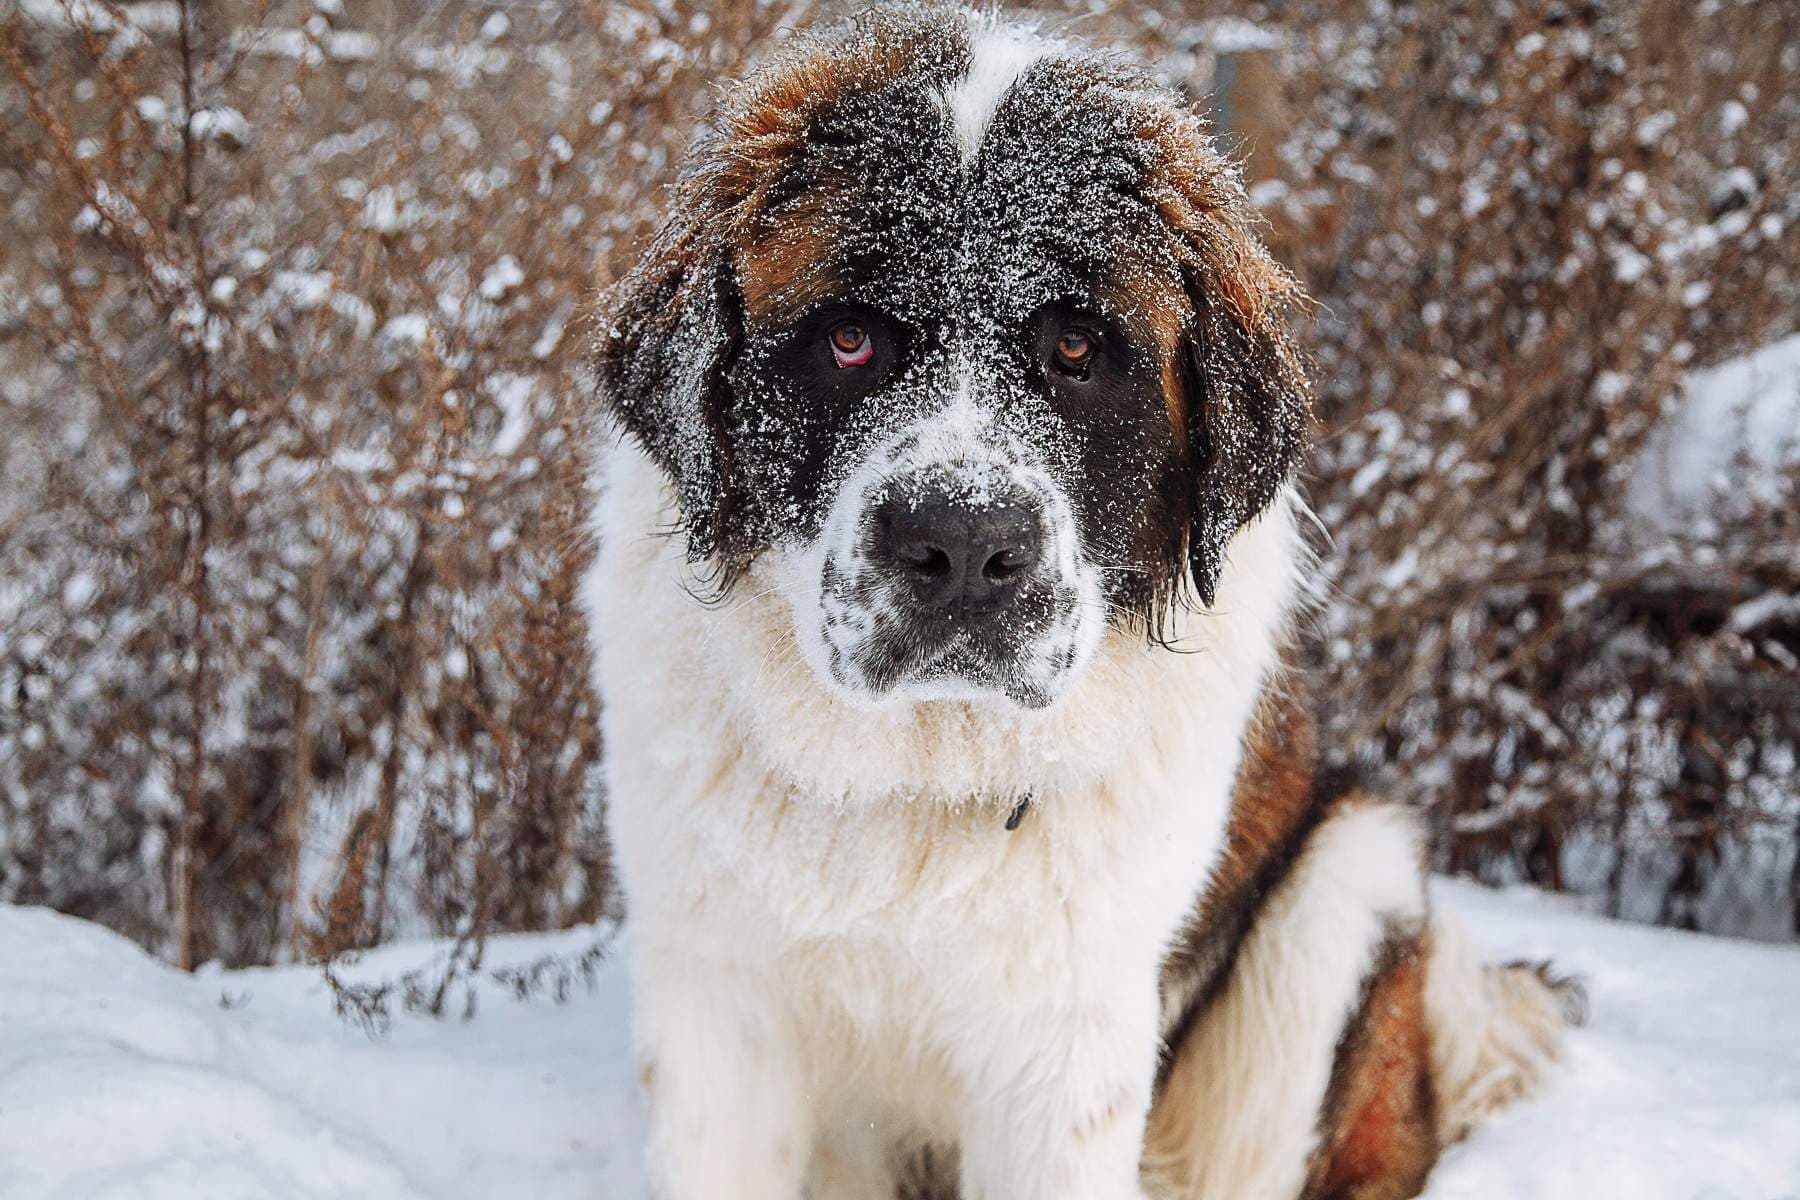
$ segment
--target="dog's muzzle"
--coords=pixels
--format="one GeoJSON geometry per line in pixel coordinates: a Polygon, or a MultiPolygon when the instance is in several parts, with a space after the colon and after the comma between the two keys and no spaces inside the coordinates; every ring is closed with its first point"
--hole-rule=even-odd
{"type": "Polygon", "coordinates": [[[1028,441],[997,426],[989,410],[963,398],[892,433],[868,451],[839,483],[818,538],[789,561],[785,582],[803,652],[818,674],[851,700],[876,705],[942,698],[1005,698],[1022,707],[1043,708],[1057,700],[1097,646],[1106,621],[1099,571],[1084,559],[1074,509],[1066,493],[1028,441]]]}

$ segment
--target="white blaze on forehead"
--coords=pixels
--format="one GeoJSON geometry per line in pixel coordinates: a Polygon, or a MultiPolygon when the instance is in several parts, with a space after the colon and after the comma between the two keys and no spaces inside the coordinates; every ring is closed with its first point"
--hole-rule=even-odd
{"type": "Polygon", "coordinates": [[[912,448],[905,456],[916,465],[925,465],[932,462],[951,463],[982,455],[984,431],[993,422],[993,413],[990,407],[982,402],[970,368],[965,362],[957,366],[955,389],[949,403],[936,413],[919,419],[900,432],[902,437],[912,448]]]}
{"type": "Polygon", "coordinates": [[[953,119],[965,162],[974,159],[993,116],[1011,85],[1035,62],[1046,55],[1052,47],[1048,41],[1029,28],[986,20],[978,22],[972,33],[971,59],[968,73],[947,93],[946,102],[953,119]]]}

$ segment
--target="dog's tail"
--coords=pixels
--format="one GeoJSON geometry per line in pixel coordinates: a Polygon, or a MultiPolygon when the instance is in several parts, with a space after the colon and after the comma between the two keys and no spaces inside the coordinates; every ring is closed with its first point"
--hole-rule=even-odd
{"type": "Polygon", "coordinates": [[[1491,1113],[1534,1091],[1550,1074],[1559,1057],[1564,1030],[1585,1020],[1586,996],[1577,981],[1555,975],[1547,963],[1483,964],[1459,921],[1439,911],[1432,919],[1431,957],[1427,972],[1425,996],[1440,1144],[1448,1145],[1462,1138],[1491,1113]]]}

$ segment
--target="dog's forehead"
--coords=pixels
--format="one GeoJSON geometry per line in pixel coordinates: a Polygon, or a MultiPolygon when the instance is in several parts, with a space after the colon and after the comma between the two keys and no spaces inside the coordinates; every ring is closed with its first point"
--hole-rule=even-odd
{"type": "Polygon", "coordinates": [[[843,91],[813,117],[796,160],[776,188],[758,239],[747,249],[752,306],[777,319],[792,316],[822,295],[866,303],[919,327],[988,322],[1013,327],[1050,301],[1118,302],[1127,310],[1143,279],[1172,280],[1176,269],[1152,231],[1157,221],[1139,136],[1142,117],[1110,74],[1115,65],[1017,30],[983,30],[947,69],[904,73],[843,91]]]}

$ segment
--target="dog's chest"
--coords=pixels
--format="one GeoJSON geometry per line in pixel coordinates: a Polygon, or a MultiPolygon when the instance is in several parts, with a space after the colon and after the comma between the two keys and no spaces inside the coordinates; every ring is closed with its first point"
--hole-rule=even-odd
{"type": "Polygon", "coordinates": [[[725,959],[771,970],[784,987],[850,1019],[884,1025],[888,1012],[1004,995],[1019,987],[1071,988],[1083,975],[1137,977],[1150,987],[1162,948],[1207,877],[1221,841],[1232,755],[1219,762],[1161,763],[1147,746],[1143,759],[1108,785],[1036,798],[1009,831],[1007,804],[903,799],[845,807],[792,793],[740,746],[714,742],[712,755],[662,763],[658,785],[631,789],[654,803],[634,803],[616,789],[615,832],[635,845],[627,858],[657,866],[630,881],[635,903],[678,916],[686,934],[725,959]]]}
{"type": "Polygon", "coordinates": [[[667,539],[650,534],[669,520],[663,488],[629,455],[601,512],[601,554],[588,578],[587,601],[595,622],[606,743],[610,826],[640,948],[654,946],[686,973],[788,996],[809,1029],[845,1028],[844,1042],[910,1042],[884,1058],[900,1061],[947,1028],[1004,1036],[1004,1015],[1050,995],[1099,1004],[1109,988],[1153,995],[1162,953],[1217,858],[1246,724],[1273,659],[1273,631],[1285,606],[1287,523],[1271,526],[1233,551],[1257,585],[1229,593],[1224,615],[1192,623],[1187,653],[1157,652],[1117,635],[1070,695],[1043,717],[994,720],[951,706],[921,706],[897,716],[854,712],[830,699],[794,655],[790,613],[764,589],[706,608],[680,588],[679,560],[667,539]],[[1018,795],[1035,797],[1014,830],[1005,827],[1018,795]]]}

